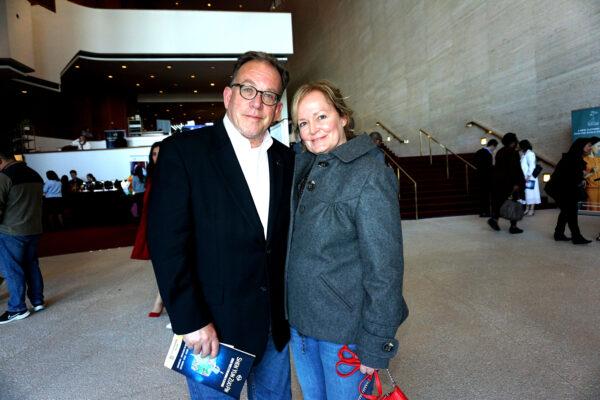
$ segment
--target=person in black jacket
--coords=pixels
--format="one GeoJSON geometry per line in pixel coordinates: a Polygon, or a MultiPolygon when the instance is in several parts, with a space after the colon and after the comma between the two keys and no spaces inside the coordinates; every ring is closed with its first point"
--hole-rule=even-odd
{"type": "MultiPolygon", "coordinates": [[[[251,399],[277,398],[282,400],[291,398],[289,345],[290,331],[285,317],[284,298],[284,272],[290,212],[289,208],[294,159],[292,151],[269,135],[269,128],[282,109],[281,97],[288,81],[288,73],[277,59],[264,53],[248,52],[241,56],[235,66],[230,84],[222,91],[227,115],[211,126],[165,139],[161,145],[160,155],[154,172],[148,212],[148,245],[160,292],[169,315],[174,333],[182,335],[187,346],[197,354],[217,356],[220,341],[257,356],[247,381],[251,399]]],[[[191,400],[227,397],[192,379],[187,379],[191,400]]]]}
{"type": "Polygon", "coordinates": [[[578,224],[578,202],[586,199],[584,172],[586,168],[586,164],[583,158],[591,152],[592,146],[592,141],[588,138],[578,138],[571,146],[568,152],[564,153],[555,170],[545,188],[546,193],[554,199],[559,207],[560,211],[554,233],[554,239],[557,241],[567,241],[571,240],[575,244],[589,244],[591,241],[582,236],[578,224]],[[565,228],[567,223],[571,232],[572,238],[565,236],[565,228]]]}
{"type": "MultiPolygon", "coordinates": [[[[515,199],[522,198],[524,189],[525,181],[520,164],[520,156],[517,149],[518,141],[516,134],[508,132],[504,135],[502,139],[503,146],[496,155],[495,165],[493,170],[492,189],[492,217],[488,219],[488,223],[492,229],[499,231],[498,220],[500,213],[500,208],[504,201],[512,196],[515,199]]],[[[509,232],[512,234],[518,234],[524,232],[517,225],[517,220],[511,220],[509,232]]]]}
{"type": "Polygon", "coordinates": [[[493,155],[499,142],[495,139],[491,139],[484,148],[479,149],[475,154],[476,177],[479,188],[479,217],[490,217],[490,211],[493,173],[494,157],[493,155]]]}

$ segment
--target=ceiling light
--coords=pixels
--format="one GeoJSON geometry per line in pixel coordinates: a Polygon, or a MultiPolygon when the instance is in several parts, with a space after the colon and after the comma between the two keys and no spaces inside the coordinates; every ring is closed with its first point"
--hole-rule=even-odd
{"type": "Polygon", "coordinates": [[[78,69],[81,67],[79,65],[75,65],[75,68],[78,69]]]}
{"type": "Polygon", "coordinates": [[[127,65],[121,65],[122,70],[123,69],[126,69],[127,67],[127,65]]]}
{"type": "Polygon", "coordinates": [[[174,83],[173,85],[174,87],[178,87],[178,83],[174,83]]]}
{"type": "Polygon", "coordinates": [[[151,74],[150,77],[152,79],[156,78],[155,77],[155,75],[151,74]]]}
{"type": "Polygon", "coordinates": [[[211,112],[211,115],[215,115],[215,113],[213,112],[211,112]]]}
{"type": "Polygon", "coordinates": [[[139,87],[140,87],[140,83],[136,83],[136,86],[139,87]]]}
{"type": "Polygon", "coordinates": [[[23,94],[27,94],[29,92],[26,90],[21,90],[22,95],[23,94]]]}
{"type": "Polygon", "coordinates": [[[239,8],[243,8],[242,4],[239,4],[239,8]]]}
{"type": "Polygon", "coordinates": [[[108,78],[111,79],[114,77],[112,75],[108,75],[108,78]]]}
{"type": "Polygon", "coordinates": [[[214,70],[216,67],[214,66],[210,66],[210,69],[214,70]]]}
{"type": "Polygon", "coordinates": [[[167,109],[164,111],[169,112],[170,112],[170,109],[167,109]]]}
{"type": "Polygon", "coordinates": [[[480,144],[483,146],[487,145],[487,139],[486,137],[482,137],[480,140],[480,144]]]}
{"type": "Polygon", "coordinates": [[[197,93],[198,93],[198,90],[195,90],[192,92],[197,93]]]}
{"type": "Polygon", "coordinates": [[[207,7],[211,7],[213,5],[211,3],[207,3],[207,7]]]}
{"type": "Polygon", "coordinates": [[[183,107],[183,104],[179,104],[179,107],[183,107]]]}
{"type": "Polygon", "coordinates": [[[175,6],[178,6],[179,4],[179,2],[175,2],[175,6]]]}
{"type": "Polygon", "coordinates": [[[215,85],[215,83],[211,82],[210,85],[212,87],[216,86],[215,85]]]}
{"type": "Polygon", "coordinates": [[[195,79],[197,77],[193,74],[191,75],[190,76],[191,79],[195,79]]]}
{"type": "Polygon", "coordinates": [[[183,116],[186,116],[188,114],[184,113],[183,112],[183,116]]]}
{"type": "Polygon", "coordinates": [[[167,65],[166,68],[168,69],[172,69],[172,66],[171,65],[167,65]]]}
{"type": "Polygon", "coordinates": [[[163,90],[159,90],[159,94],[163,94],[163,90]]]}

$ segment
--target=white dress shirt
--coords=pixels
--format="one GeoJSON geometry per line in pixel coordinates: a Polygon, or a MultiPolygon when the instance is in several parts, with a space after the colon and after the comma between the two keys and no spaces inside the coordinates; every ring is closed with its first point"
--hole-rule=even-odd
{"type": "Polygon", "coordinates": [[[273,140],[267,132],[260,147],[252,148],[249,140],[242,136],[225,114],[223,121],[229,138],[233,146],[234,151],[243,173],[253,199],[254,204],[263,227],[265,238],[267,234],[270,194],[270,174],[267,150],[273,145],[273,140]]]}

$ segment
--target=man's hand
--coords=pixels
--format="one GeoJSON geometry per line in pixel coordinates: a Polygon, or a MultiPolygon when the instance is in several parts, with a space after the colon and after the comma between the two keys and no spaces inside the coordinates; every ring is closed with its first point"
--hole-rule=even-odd
{"type": "Polygon", "coordinates": [[[194,355],[201,353],[202,357],[205,357],[210,354],[211,359],[217,356],[219,349],[219,340],[213,324],[209,323],[208,325],[196,331],[184,335],[183,339],[189,349],[193,350],[194,355]]]}
{"type": "Polygon", "coordinates": [[[375,371],[375,369],[373,368],[368,367],[362,364],[361,364],[360,368],[360,372],[363,374],[372,375],[375,371]]]}

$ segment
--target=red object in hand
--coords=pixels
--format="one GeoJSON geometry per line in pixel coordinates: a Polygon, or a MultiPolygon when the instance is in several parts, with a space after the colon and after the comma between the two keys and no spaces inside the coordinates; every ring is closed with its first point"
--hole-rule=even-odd
{"type": "MultiPolygon", "coordinates": [[[[392,383],[393,389],[389,394],[383,394],[382,386],[378,371],[376,371],[371,375],[366,375],[359,384],[358,389],[361,396],[367,400],[409,400],[406,396],[394,381],[390,374],[389,376],[392,383]],[[363,384],[373,379],[375,380],[374,385],[377,391],[377,395],[370,395],[362,392],[362,388],[368,386],[363,384]]],[[[351,375],[360,369],[361,362],[356,354],[345,344],[338,352],[339,361],[336,364],[336,372],[341,377],[346,377],[351,375]],[[353,367],[348,373],[340,372],[339,367],[342,365],[347,365],[353,367]]]]}

